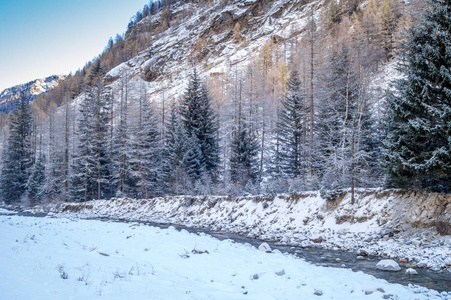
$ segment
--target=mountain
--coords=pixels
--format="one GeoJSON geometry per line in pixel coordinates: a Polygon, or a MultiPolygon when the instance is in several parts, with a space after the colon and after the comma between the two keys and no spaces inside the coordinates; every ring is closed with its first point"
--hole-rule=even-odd
{"type": "Polygon", "coordinates": [[[294,1],[282,0],[278,1],[249,0],[245,1],[217,1],[206,4],[202,2],[179,1],[162,10],[139,21],[129,31],[131,35],[145,36],[146,28],[154,28],[150,46],[140,52],[134,57],[112,69],[105,77],[112,83],[119,77],[119,72],[127,71],[138,80],[147,83],[149,93],[155,99],[161,99],[163,90],[167,91],[167,96],[180,96],[189,73],[196,67],[203,78],[219,78],[236,69],[243,70],[260,51],[263,45],[269,41],[278,47],[272,51],[279,52],[285,61],[289,61],[294,43],[299,43],[306,31],[306,27],[312,17],[318,19],[323,11],[324,1],[294,1]],[[170,15],[170,22],[164,26],[166,15],[170,15]]]}
{"type": "Polygon", "coordinates": [[[39,95],[44,94],[52,90],[57,87],[60,82],[67,77],[64,75],[53,75],[48,77],[34,80],[24,84],[20,84],[4,90],[0,93],[0,112],[7,113],[13,109],[16,103],[16,100],[23,94],[27,97],[32,101],[36,99],[39,95]]]}

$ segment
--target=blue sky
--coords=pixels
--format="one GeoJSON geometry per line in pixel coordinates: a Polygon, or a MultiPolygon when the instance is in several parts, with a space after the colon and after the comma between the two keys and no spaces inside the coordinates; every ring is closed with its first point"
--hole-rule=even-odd
{"type": "Polygon", "coordinates": [[[74,72],[103,51],[109,38],[124,32],[131,17],[150,0],[0,0],[0,92],[5,88],[36,79],[56,74],[66,74],[74,72]]]}

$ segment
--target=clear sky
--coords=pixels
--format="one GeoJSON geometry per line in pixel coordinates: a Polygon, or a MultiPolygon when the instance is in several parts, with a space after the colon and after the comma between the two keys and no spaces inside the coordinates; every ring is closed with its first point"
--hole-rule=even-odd
{"type": "Polygon", "coordinates": [[[108,39],[124,32],[132,16],[150,0],[0,0],[0,92],[4,89],[22,83],[56,74],[66,74],[74,72],[103,51],[107,44],[108,39]]]}

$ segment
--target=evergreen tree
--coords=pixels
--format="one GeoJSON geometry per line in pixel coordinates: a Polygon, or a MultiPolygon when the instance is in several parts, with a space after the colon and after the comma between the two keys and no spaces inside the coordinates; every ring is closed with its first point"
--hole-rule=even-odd
{"type": "Polygon", "coordinates": [[[231,182],[245,185],[250,181],[254,183],[258,176],[258,163],[259,145],[256,136],[250,132],[248,126],[242,125],[234,132],[231,144],[230,171],[231,182]]]}
{"type": "Polygon", "coordinates": [[[72,176],[72,195],[73,199],[78,200],[99,199],[103,197],[107,198],[111,197],[113,188],[110,184],[111,169],[110,164],[109,145],[108,141],[109,137],[110,116],[111,102],[111,90],[100,85],[97,85],[90,88],[80,106],[81,117],[78,125],[78,151],[74,161],[72,176]]]}
{"type": "Polygon", "coordinates": [[[132,136],[133,149],[136,151],[131,162],[133,164],[135,175],[138,179],[137,187],[140,189],[139,196],[146,198],[153,196],[160,195],[163,189],[160,186],[162,167],[162,163],[161,162],[163,157],[161,139],[158,126],[158,119],[151,103],[146,98],[142,92],[139,101],[138,122],[135,130],[132,136]]]}
{"type": "Polygon", "coordinates": [[[390,183],[396,186],[423,189],[442,192],[451,192],[451,69],[449,63],[451,59],[451,43],[449,37],[451,33],[451,1],[429,0],[421,22],[409,30],[407,39],[402,45],[401,57],[402,63],[400,70],[404,73],[405,77],[396,83],[396,93],[390,93],[388,99],[389,108],[388,121],[388,135],[384,144],[386,161],[384,165],[389,177],[390,183]]]}
{"type": "Polygon", "coordinates": [[[0,184],[1,188],[1,193],[4,201],[8,204],[19,201],[21,197],[26,191],[28,178],[30,173],[30,169],[33,164],[33,153],[31,145],[32,121],[31,111],[29,105],[29,101],[22,93],[19,105],[16,110],[11,113],[9,123],[10,134],[7,143],[3,159],[2,171],[0,184]]]}
{"type": "Polygon", "coordinates": [[[303,147],[305,143],[306,113],[304,105],[305,97],[297,71],[292,71],[287,86],[287,91],[279,109],[277,128],[277,145],[276,156],[278,157],[280,166],[283,172],[290,177],[298,177],[302,175],[305,164],[305,157],[303,157],[303,147]]]}
{"type": "Polygon", "coordinates": [[[187,138],[183,125],[181,122],[178,110],[173,101],[170,110],[169,117],[165,125],[165,133],[164,142],[165,142],[163,154],[164,160],[162,176],[162,179],[165,184],[165,189],[168,193],[177,194],[187,193],[194,182],[192,180],[189,176],[185,168],[186,163],[183,161],[189,159],[185,157],[187,138]]]}
{"type": "Polygon", "coordinates": [[[44,196],[46,191],[45,184],[46,179],[45,174],[45,160],[44,156],[40,155],[31,169],[31,173],[27,185],[27,194],[31,205],[35,204],[44,196]]]}
{"type": "MultiPolygon", "coordinates": [[[[211,105],[211,100],[208,94],[208,90],[201,82],[195,69],[194,69],[184,97],[180,103],[180,113],[186,135],[191,140],[189,144],[194,145],[197,139],[200,150],[200,160],[197,166],[198,170],[192,170],[192,174],[200,174],[205,170],[213,179],[217,178],[218,167],[220,162],[219,156],[217,116],[211,105]]],[[[197,150],[193,148],[190,155],[191,159],[197,150]]],[[[190,167],[194,168],[195,164],[190,167]]]]}

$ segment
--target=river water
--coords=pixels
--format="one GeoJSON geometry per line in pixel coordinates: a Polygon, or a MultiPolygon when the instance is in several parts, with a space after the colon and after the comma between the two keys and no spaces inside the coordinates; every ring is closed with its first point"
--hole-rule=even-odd
{"type": "Polygon", "coordinates": [[[248,243],[256,247],[265,242],[269,244],[273,250],[277,249],[284,253],[289,253],[301,258],[318,266],[342,268],[346,268],[351,269],[356,272],[359,271],[372,275],[377,278],[384,279],[391,283],[398,283],[404,285],[413,284],[418,285],[439,291],[451,292],[451,272],[445,270],[441,272],[437,272],[424,268],[414,268],[419,274],[410,276],[404,274],[407,268],[405,263],[399,263],[402,269],[397,272],[381,271],[376,268],[376,264],[383,258],[375,256],[368,256],[361,260],[357,259],[358,254],[354,252],[331,250],[323,249],[318,247],[308,248],[304,248],[296,246],[282,245],[273,242],[256,239],[225,232],[219,232],[213,231],[203,228],[191,228],[179,225],[145,222],[141,223],[151,226],[155,226],[163,229],[172,226],[179,230],[184,229],[192,233],[204,233],[212,236],[220,240],[229,239],[239,243],[248,243]]]}

